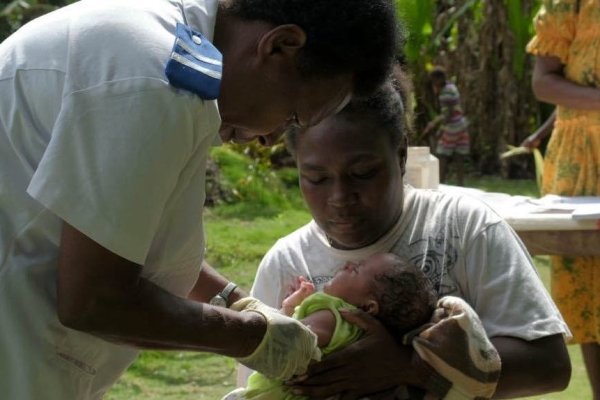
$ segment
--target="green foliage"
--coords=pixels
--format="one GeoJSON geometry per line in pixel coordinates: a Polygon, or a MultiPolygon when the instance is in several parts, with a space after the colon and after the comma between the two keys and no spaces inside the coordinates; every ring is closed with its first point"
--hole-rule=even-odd
{"type": "MultiPolygon", "coordinates": [[[[415,134],[409,141],[415,145],[435,146],[435,138],[419,134],[439,110],[427,76],[427,71],[434,65],[443,65],[460,90],[463,107],[470,122],[472,157],[479,170],[488,173],[502,173],[506,176],[517,168],[524,169],[528,164],[518,163],[511,168],[499,162],[498,156],[505,144],[519,142],[535,128],[535,121],[539,120],[540,107],[530,89],[532,62],[525,49],[534,32],[533,19],[542,2],[538,0],[395,0],[398,13],[404,24],[407,38],[404,51],[415,89],[415,134]]],[[[527,175],[524,170],[517,175],[527,175]]]]}
{"type": "Polygon", "coordinates": [[[33,19],[58,8],[73,2],[73,0],[14,0],[9,2],[0,2],[0,41],[16,30],[25,23],[33,19]]]}
{"type": "Polygon", "coordinates": [[[404,25],[405,33],[407,41],[404,50],[407,58],[410,63],[423,65],[423,60],[426,59],[425,49],[429,49],[428,44],[430,41],[434,19],[434,2],[421,0],[396,0],[395,2],[398,13],[404,25]]]}
{"type": "MultiPolygon", "coordinates": [[[[454,50],[459,49],[458,36],[450,32],[457,32],[459,19],[464,18],[470,19],[473,25],[478,26],[485,19],[483,2],[479,0],[445,1],[446,8],[443,12],[444,16],[440,21],[440,26],[436,27],[436,19],[441,17],[438,0],[396,0],[395,2],[398,13],[404,25],[407,39],[404,49],[407,59],[412,66],[426,67],[434,63],[441,49],[448,48],[454,50]]],[[[535,1],[535,6],[528,10],[526,2],[521,0],[504,0],[509,27],[513,37],[516,49],[513,55],[512,67],[519,78],[523,77],[526,60],[525,46],[534,33],[532,20],[542,1],[535,1]]],[[[491,18],[497,18],[493,14],[491,18]]]]}
{"type": "Polygon", "coordinates": [[[224,203],[215,211],[222,216],[229,216],[236,215],[248,219],[260,216],[274,216],[281,210],[290,208],[293,204],[297,204],[297,184],[291,185],[292,180],[297,181],[297,178],[293,179],[293,170],[289,169],[275,170],[270,167],[270,162],[265,162],[265,158],[253,156],[252,158],[246,155],[246,151],[241,152],[230,146],[226,145],[213,148],[211,152],[211,156],[218,166],[220,171],[220,182],[224,189],[231,194],[230,198],[224,199],[224,203]]]}

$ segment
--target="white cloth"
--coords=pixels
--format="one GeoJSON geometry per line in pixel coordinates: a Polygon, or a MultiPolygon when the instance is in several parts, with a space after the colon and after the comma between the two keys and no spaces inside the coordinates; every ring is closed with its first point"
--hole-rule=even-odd
{"type": "Polygon", "coordinates": [[[266,254],[258,269],[251,295],[274,307],[279,307],[289,287],[298,276],[308,277],[320,289],[346,260],[361,260],[377,252],[393,252],[405,258],[422,269],[431,280],[440,296],[451,295],[462,298],[477,312],[489,337],[508,336],[529,340],[560,333],[569,338],[571,334],[550,296],[540,280],[530,257],[521,241],[512,229],[501,217],[482,202],[469,196],[426,189],[416,189],[406,186],[403,212],[400,219],[387,234],[374,244],[361,249],[346,251],[335,249],[329,245],[323,232],[313,221],[278,241],[266,254]]]}
{"type": "Polygon", "coordinates": [[[218,0],[83,0],[32,21],[0,44],[0,242],[0,397],[10,399],[98,399],[135,358],[137,351],[62,327],[55,314],[57,257],[63,219],[114,253],[143,266],[143,276],[174,294],[187,295],[198,275],[204,250],[202,216],[206,159],[211,145],[217,141],[220,122],[216,101],[207,101],[170,87],[163,72],[175,39],[175,26],[179,21],[212,38],[218,0]]]}

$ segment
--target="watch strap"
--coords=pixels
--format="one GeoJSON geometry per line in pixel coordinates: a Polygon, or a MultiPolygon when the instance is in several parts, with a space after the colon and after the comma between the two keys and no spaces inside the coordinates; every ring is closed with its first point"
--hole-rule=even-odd
{"type": "Polygon", "coordinates": [[[229,298],[232,292],[237,288],[237,284],[233,283],[234,282],[229,282],[225,287],[219,294],[225,301],[227,305],[229,298]]]}

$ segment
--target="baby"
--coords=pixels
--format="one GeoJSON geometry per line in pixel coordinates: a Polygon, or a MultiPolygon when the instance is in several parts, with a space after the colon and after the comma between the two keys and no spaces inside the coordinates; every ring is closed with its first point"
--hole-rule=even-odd
{"type": "MultiPolygon", "coordinates": [[[[407,332],[429,322],[436,305],[437,296],[426,276],[418,269],[391,253],[379,253],[357,263],[349,262],[342,266],[324,287],[322,292],[315,293],[314,285],[301,276],[300,287],[283,301],[281,312],[299,319],[317,334],[318,344],[324,355],[340,349],[357,340],[363,334],[360,328],[344,320],[338,310],[358,308],[374,316],[399,340],[407,332]]],[[[277,381],[255,372],[249,377],[247,387],[238,389],[226,395],[222,400],[250,399],[257,400],[299,400],[307,397],[293,395],[281,381],[277,381]]]]}

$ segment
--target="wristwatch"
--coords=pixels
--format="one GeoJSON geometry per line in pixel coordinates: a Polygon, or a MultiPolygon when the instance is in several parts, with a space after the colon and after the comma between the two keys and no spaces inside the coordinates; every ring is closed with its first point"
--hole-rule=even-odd
{"type": "Polygon", "coordinates": [[[228,303],[229,297],[233,291],[238,287],[234,282],[229,282],[221,292],[217,294],[210,300],[209,304],[212,305],[226,308],[228,303]]]}

